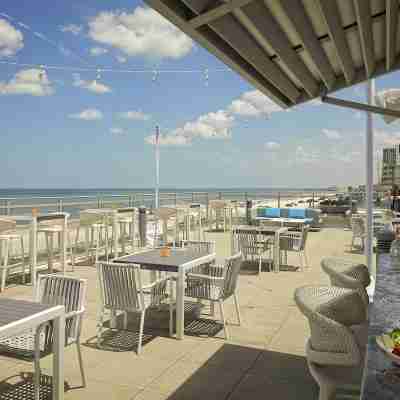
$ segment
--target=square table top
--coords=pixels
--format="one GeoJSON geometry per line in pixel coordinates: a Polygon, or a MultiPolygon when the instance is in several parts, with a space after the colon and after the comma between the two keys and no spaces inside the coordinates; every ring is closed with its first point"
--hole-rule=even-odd
{"type": "Polygon", "coordinates": [[[40,303],[29,301],[19,300],[7,298],[0,298],[0,329],[7,325],[35,315],[54,308],[54,306],[50,305],[45,305],[40,303]]]}
{"type": "Polygon", "coordinates": [[[205,251],[199,251],[188,248],[183,249],[179,248],[175,249],[171,248],[171,255],[167,257],[160,256],[160,249],[155,249],[131,255],[128,255],[114,260],[115,262],[122,263],[127,263],[138,264],[147,269],[153,269],[161,271],[168,271],[177,272],[181,268],[192,264],[201,265],[201,259],[205,259],[204,263],[210,262],[215,258],[215,254],[211,254],[205,251]]]}

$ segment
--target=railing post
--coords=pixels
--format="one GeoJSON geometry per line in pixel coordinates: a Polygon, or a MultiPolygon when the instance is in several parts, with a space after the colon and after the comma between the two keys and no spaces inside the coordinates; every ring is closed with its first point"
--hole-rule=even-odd
{"type": "Polygon", "coordinates": [[[11,213],[11,203],[9,199],[6,203],[6,215],[8,215],[8,217],[11,213]]]}
{"type": "Polygon", "coordinates": [[[280,199],[281,195],[280,197],[280,192],[278,192],[278,208],[280,208],[280,199]]]}
{"type": "Polygon", "coordinates": [[[62,212],[63,210],[63,202],[61,198],[58,202],[58,212],[62,212]]]}
{"type": "Polygon", "coordinates": [[[218,194],[220,201],[222,198],[222,192],[219,192],[219,196],[218,194]]]}

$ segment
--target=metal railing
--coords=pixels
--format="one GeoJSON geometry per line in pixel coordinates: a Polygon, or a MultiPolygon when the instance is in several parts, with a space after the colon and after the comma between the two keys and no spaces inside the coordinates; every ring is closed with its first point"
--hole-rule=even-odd
{"type": "MultiPolygon", "coordinates": [[[[134,207],[144,206],[148,208],[154,208],[155,200],[154,192],[147,192],[135,192],[124,194],[69,195],[67,196],[37,196],[27,197],[23,196],[7,197],[0,198],[0,215],[7,215],[30,214],[33,208],[38,208],[42,213],[55,212],[68,212],[76,216],[80,210],[90,208],[101,208],[134,207]]],[[[180,204],[197,203],[208,206],[209,200],[222,199],[229,201],[245,202],[249,200],[255,201],[259,201],[263,200],[272,202],[271,205],[278,207],[283,207],[295,199],[309,199],[312,207],[318,199],[330,191],[312,191],[289,190],[285,191],[200,191],[178,191],[174,192],[160,191],[160,206],[172,205],[175,206],[180,204]]]]}

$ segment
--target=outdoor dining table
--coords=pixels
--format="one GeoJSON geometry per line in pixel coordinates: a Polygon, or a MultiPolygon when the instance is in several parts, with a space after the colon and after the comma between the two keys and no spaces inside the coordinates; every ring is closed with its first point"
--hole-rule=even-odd
{"type": "Polygon", "coordinates": [[[165,257],[160,255],[160,249],[154,249],[136,254],[125,256],[114,260],[115,262],[122,263],[139,264],[141,268],[153,271],[161,271],[177,274],[176,287],[176,335],[177,339],[184,339],[184,307],[185,285],[185,274],[195,267],[215,261],[216,255],[217,254],[194,250],[189,247],[186,248],[172,248],[170,256],[165,257]]]}
{"type": "Polygon", "coordinates": [[[256,217],[255,220],[262,222],[262,221],[271,222],[275,222],[283,227],[284,226],[294,226],[301,229],[309,220],[308,219],[296,218],[272,218],[260,217],[256,217]]]}
{"type": "MultiPolygon", "coordinates": [[[[263,226],[245,225],[240,225],[238,226],[234,226],[231,232],[232,234],[232,238],[231,242],[233,247],[234,240],[233,242],[233,235],[237,232],[257,232],[261,235],[272,237],[274,237],[273,264],[273,268],[276,273],[280,271],[280,235],[286,233],[289,229],[286,227],[278,226],[270,225],[272,226],[267,225],[263,226]]],[[[233,254],[233,248],[232,251],[233,254]]]]}
{"type": "Polygon", "coordinates": [[[28,330],[37,328],[44,323],[52,321],[54,329],[53,358],[53,400],[63,400],[64,396],[64,378],[63,369],[64,355],[65,333],[65,313],[64,306],[59,305],[55,306],[45,305],[40,303],[6,298],[0,298],[0,338],[8,338],[20,335],[28,330]]]}

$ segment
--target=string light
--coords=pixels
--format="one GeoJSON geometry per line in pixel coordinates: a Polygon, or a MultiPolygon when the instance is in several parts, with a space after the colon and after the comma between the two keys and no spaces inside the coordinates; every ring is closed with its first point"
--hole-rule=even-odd
{"type": "Polygon", "coordinates": [[[154,69],[152,77],[152,81],[155,83],[157,81],[158,77],[158,72],[159,71],[155,70],[154,69]]]}
{"type": "Polygon", "coordinates": [[[155,71],[154,69],[117,69],[109,67],[97,68],[84,67],[63,65],[45,65],[30,63],[23,63],[12,61],[0,60],[0,64],[10,65],[15,66],[28,68],[40,68],[42,67],[47,70],[58,70],[72,72],[84,72],[93,73],[97,75],[98,72],[116,73],[131,74],[129,73],[142,74],[153,74],[153,78],[156,72],[157,78],[161,73],[165,74],[170,73],[172,74],[189,73],[203,74],[208,79],[209,72],[218,73],[227,72],[231,72],[231,70],[226,68],[214,69],[207,69],[207,76],[204,70],[198,69],[171,69],[159,70],[155,71]]]}
{"type": "Polygon", "coordinates": [[[38,75],[40,81],[42,82],[44,78],[45,70],[44,66],[42,65],[40,65],[40,69],[38,75]]]}
{"type": "Polygon", "coordinates": [[[208,87],[209,83],[209,71],[207,68],[204,70],[205,86],[208,87]]]}

